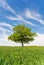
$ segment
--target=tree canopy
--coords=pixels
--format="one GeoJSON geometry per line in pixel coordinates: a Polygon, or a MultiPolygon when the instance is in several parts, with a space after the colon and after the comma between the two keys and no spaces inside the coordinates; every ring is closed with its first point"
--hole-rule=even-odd
{"type": "Polygon", "coordinates": [[[31,31],[31,28],[29,28],[24,25],[17,25],[19,26],[15,26],[13,29],[13,34],[12,34],[7,38],[10,40],[15,41],[13,42],[18,42],[22,43],[22,47],[24,42],[25,43],[26,43],[30,41],[33,41],[35,36],[36,36],[36,33],[31,31]]]}

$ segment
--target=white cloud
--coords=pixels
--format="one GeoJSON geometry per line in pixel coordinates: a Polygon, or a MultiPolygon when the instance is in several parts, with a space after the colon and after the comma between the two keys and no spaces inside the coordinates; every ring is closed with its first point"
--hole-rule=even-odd
{"type": "Polygon", "coordinates": [[[0,30],[4,33],[0,33],[0,46],[7,46],[11,45],[7,38],[8,38],[9,35],[5,33],[8,31],[8,34],[10,32],[11,34],[12,31],[6,29],[0,26],[0,30]]]}
{"type": "Polygon", "coordinates": [[[34,24],[29,21],[25,20],[21,15],[17,15],[18,19],[19,20],[23,21],[25,23],[30,25],[35,26],[34,24]]]}
{"type": "Polygon", "coordinates": [[[1,22],[0,21],[0,26],[6,26],[10,28],[11,30],[13,27],[13,26],[7,23],[1,22]]]}
{"type": "Polygon", "coordinates": [[[0,6],[4,8],[5,10],[10,11],[13,13],[15,13],[15,12],[12,8],[11,6],[6,3],[6,0],[0,0],[0,6]]]}
{"type": "Polygon", "coordinates": [[[42,16],[38,13],[34,11],[30,11],[29,9],[26,9],[25,14],[26,18],[29,18],[37,21],[44,25],[44,20],[42,20],[42,16]]]}
{"type": "Polygon", "coordinates": [[[6,16],[7,19],[12,20],[17,20],[19,19],[11,16],[6,16]]]}
{"type": "Polygon", "coordinates": [[[7,32],[10,33],[11,33],[13,32],[0,26],[0,31],[2,31],[2,33],[0,33],[0,39],[1,37],[6,38],[8,36],[7,32]]]}
{"type": "Polygon", "coordinates": [[[23,23],[28,24],[33,26],[37,26],[35,25],[29,21],[25,20],[21,15],[16,15],[17,17],[16,18],[11,16],[6,16],[6,18],[10,20],[14,20],[21,21],[23,23]]]}

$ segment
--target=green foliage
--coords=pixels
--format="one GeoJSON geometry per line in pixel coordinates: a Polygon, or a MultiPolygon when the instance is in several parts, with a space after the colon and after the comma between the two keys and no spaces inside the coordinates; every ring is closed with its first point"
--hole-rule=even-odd
{"type": "Polygon", "coordinates": [[[0,47],[0,65],[44,65],[44,47],[35,47],[31,46],[33,47],[29,46],[31,47],[22,47],[24,48],[20,47],[0,47]]]}
{"type": "Polygon", "coordinates": [[[24,25],[19,25],[13,28],[13,32],[14,30],[13,34],[8,37],[8,39],[14,41],[15,42],[19,42],[23,44],[24,43],[26,43],[30,41],[33,41],[35,36],[36,36],[36,33],[33,33],[31,30],[31,28],[29,28],[24,25]]]}

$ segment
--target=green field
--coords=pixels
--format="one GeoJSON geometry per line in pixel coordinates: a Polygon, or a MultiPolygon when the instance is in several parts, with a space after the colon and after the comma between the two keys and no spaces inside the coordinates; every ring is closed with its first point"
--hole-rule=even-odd
{"type": "Polygon", "coordinates": [[[28,46],[30,47],[0,47],[0,65],[44,65],[44,47],[40,47],[34,46],[36,47],[32,46],[28,46]]]}

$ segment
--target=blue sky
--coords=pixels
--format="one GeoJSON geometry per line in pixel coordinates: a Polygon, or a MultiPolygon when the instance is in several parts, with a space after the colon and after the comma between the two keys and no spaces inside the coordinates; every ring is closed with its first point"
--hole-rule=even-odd
{"type": "MultiPolygon", "coordinates": [[[[4,41],[5,43],[4,39],[8,40],[7,39],[7,38],[12,32],[12,28],[17,25],[22,24],[24,24],[29,27],[32,28],[32,31],[37,33],[39,35],[38,39],[39,37],[43,36],[41,37],[44,38],[44,0],[0,0],[0,41],[2,42],[4,41]],[[1,41],[1,40],[2,40],[3,41],[1,41]]],[[[44,39],[40,40],[43,41],[44,39]]],[[[40,38],[40,39],[41,39],[42,38],[40,38]]],[[[6,43],[7,43],[7,42],[6,41],[6,43]]],[[[3,45],[4,44],[2,44],[2,45],[3,45]]]]}

